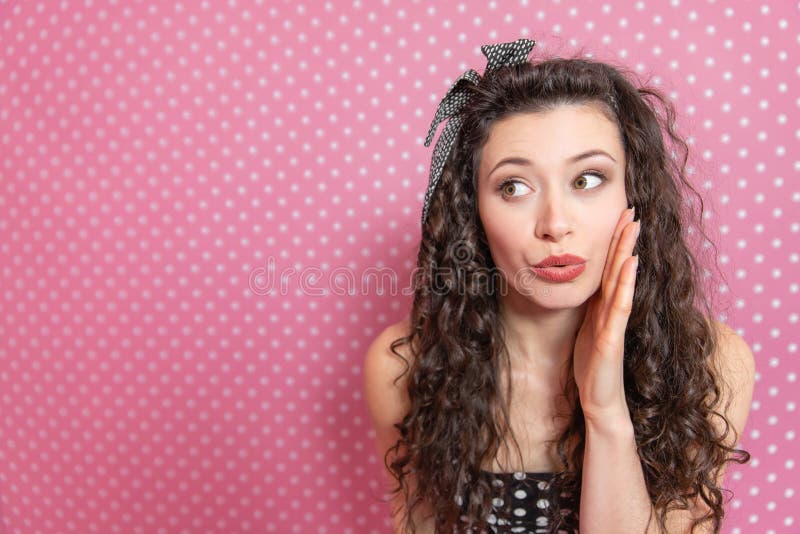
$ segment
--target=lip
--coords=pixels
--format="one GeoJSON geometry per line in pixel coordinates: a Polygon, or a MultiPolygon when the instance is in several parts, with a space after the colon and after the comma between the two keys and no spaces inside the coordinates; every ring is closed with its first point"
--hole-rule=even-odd
{"type": "Polygon", "coordinates": [[[564,254],[560,255],[553,255],[549,256],[542,261],[532,266],[535,268],[546,268],[556,266],[570,266],[582,264],[585,264],[587,260],[578,256],[570,254],[564,254]]]}
{"type": "Polygon", "coordinates": [[[551,282],[567,282],[575,279],[586,269],[586,263],[581,263],[579,264],[568,265],[561,267],[532,267],[532,271],[536,274],[537,277],[551,282]]]}

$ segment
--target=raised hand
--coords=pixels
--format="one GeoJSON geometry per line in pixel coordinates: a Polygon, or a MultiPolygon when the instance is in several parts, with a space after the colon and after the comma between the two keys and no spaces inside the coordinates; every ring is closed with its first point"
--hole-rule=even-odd
{"type": "Polygon", "coordinates": [[[624,336],[632,306],[638,257],[632,255],[640,228],[640,221],[633,222],[633,209],[626,209],[621,215],[611,241],[602,277],[601,288],[589,299],[583,322],[578,332],[573,353],[574,374],[585,419],[602,424],[612,424],[630,417],[625,399],[623,375],[624,336]]]}

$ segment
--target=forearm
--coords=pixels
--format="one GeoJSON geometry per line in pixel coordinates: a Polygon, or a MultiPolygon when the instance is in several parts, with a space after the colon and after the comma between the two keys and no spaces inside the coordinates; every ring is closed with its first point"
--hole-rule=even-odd
{"type": "Polygon", "coordinates": [[[648,530],[648,520],[653,509],[646,487],[644,475],[636,448],[632,422],[628,418],[615,423],[606,422],[599,425],[587,418],[580,509],[579,515],[581,532],[586,534],[655,532],[654,526],[656,522],[654,514],[648,530]]]}

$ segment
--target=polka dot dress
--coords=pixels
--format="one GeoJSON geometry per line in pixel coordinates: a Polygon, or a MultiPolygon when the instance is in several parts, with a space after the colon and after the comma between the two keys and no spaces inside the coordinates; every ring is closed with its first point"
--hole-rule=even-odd
{"type": "MultiPolygon", "coordinates": [[[[547,510],[551,504],[553,491],[550,483],[553,473],[526,473],[522,472],[504,473],[483,472],[492,489],[492,513],[488,516],[489,532],[498,534],[511,533],[526,534],[530,533],[543,534],[548,532],[547,510]]],[[[568,493],[562,493],[562,502],[566,501],[572,509],[576,510],[576,504],[569,500],[568,493]]],[[[457,497],[457,502],[462,508],[462,512],[466,512],[465,500],[457,497]]],[[[559,534],[578,532],[571,525],[568,530],[558,530],[559,534]]],[[[468,524],[468,516],[461,515],[461,521],[468,524]]],[[[569,513],[562,505],[562,514],[569,513]]],[[[472,529],[467,532],[477,532],[472,529]]]]}

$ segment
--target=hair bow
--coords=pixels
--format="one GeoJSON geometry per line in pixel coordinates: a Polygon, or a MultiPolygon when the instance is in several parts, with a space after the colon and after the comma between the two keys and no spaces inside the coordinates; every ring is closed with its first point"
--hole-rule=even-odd
{"type": "MultiPolygon", "coordinates": [[[[427,217],[431,198],[440,178],[446,159],[451,151],[457,133],[461,125],[462,121],[460,114],[469,97],[465,84],[470,83],[477,85],[482,78],[474,69],[469,69],[458,77],[439,104],[424,143],[426,147],[430,145],[437,127],[442,121],[449,117],[448,121],[435,145],[431,162],[429,182],[423,203],[422,224],[424,225],[427,217]]],[[[487,65],[483,74],[498,68],[525,62],[535,44],[534,40],[522,38],[512,42],[481,46],[481,51],[487,59],[487,65]]]]}

